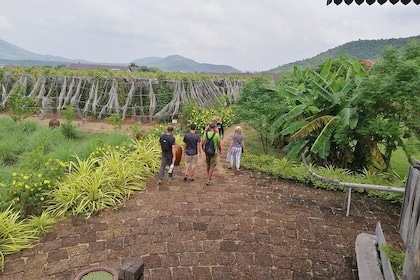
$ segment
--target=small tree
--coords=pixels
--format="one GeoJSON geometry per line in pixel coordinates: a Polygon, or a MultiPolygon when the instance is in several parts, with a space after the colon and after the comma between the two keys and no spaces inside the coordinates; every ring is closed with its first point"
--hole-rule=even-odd
{"type": "Polygon", "coordinates": [[[37,113],[39,110],[39,106],[33,97],[25,96],[25,88],[22,86],[20,86],[10,94],[7,104],[7,107],[11,109],[14,115],[15,121],[19,121],[26,118],[30,115],[37,113]]]}
{"type": "Polygon", "coordinates": [[[68,139],[75,139],[80,138],[80,134],[76,128],[72,123],[72,122],[76,115],[75,110],[73,106],[68,106],[62,111],[65,119],[65,123],[61,125],[61,130],[63,135],[68,139]]]}
{"type": "Polygon", "coordinates": [[[115,132],[121,130],[122,125],[123,121],[122,116],[116,113],[115,113],[105,119],[112,125],[115,132]]]}

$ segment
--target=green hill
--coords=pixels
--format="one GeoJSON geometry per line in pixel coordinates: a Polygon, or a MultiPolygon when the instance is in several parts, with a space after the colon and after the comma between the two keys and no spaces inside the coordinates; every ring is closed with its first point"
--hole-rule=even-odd
{"type": "Polygon", "coordinates": [[[154,57],[150,57],[139,59],[133,61],[136,65],[140,66],[155,67],[160,69],[164,71],[187,72],[198,72],[221,73],[239,73],[240,71],[230,66],[226,65],[219,65],[204,63],[199,63],[191,59],[186,58],[179,55],[172,55],[164,58],[154,57]]]}
{"type": "Polygon", "coordinates": [[[420,39],[420,35],[412,37],[393,39],[365,40],[352,41],[321,53],[314,57],[282,65],[273,69],[266,71],[270,73],[281,73],[290,72],[296,66],[303,69],[306,68],[313,69],[320,65],[328,59],[338,59],[342,52],[350,57],[358,59],[375,61],[382,53],[386,47],[391,45],[397,48],[400,48],[404,46],[411,40],[420,39]]]}

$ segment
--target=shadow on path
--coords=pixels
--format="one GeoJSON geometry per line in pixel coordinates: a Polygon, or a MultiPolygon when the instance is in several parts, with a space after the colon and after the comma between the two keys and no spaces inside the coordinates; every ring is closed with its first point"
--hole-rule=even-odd
{"type": "Polygon", "coordinates": [[[124,205],[114,210],[106,210],[87,220],[75,217],[58,222],[53,232],[43,235],[39,244],[18,254],[6,256],[5,271],[0,279],[17,280],[50,279],[71,280],[80,270],[90,266],[107,265],[119,270],[122,264],[129,260],[142,260],[145,265],[144,279],[293,279],[297,280],[312,279],[358,279],[354,264],[354,245],[357,234],[364,232],[373,233],[377,221],[381,221],[388,242],[401,246],[402,242],[398,232],[399,206],[357,194],[353,194],[351,217],[346,217],[343,207],[344,193],[321,190],[274,178],[261,173],[247,170],[235,171],[227,169],[226,152],[234,128],[229,128],[223,141],[223,151],[213,178],[213,186],[205,186],[206,173],[202,158],[197,169],[195,183],[183,182],[183,166],[175,167],[177,178],[172,181],[165,180],[162,186],[156,186],[156,179],[151,180],[145,190],[131,196],[124,205]]]}

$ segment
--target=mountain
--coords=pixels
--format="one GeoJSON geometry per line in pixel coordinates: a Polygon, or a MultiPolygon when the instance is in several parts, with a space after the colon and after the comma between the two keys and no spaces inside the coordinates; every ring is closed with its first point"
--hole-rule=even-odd
{"type": "Polygon", "coordinates": [[[45,61],[65,62],[69,62],[73,60],[71,60],[63,57],[47,55],[42,55],[34,53],[18,47],[14,45],[0,39],[0,59],[7,60],[16,60],[14,61],[22,60],[45,61]]]}
{"type": "Polygon", "coordinates": [[[186,58],[179,55],[172,55],[164,58],[154,57],[148,57],[134,60],[133,63],[139,66],[156,67],[163,71],[191,72],[199,72],[222,73],[239,73],[240,71],[230,66],[226,65],[219,65],[204,63],[198,63],[191,59],[186,58]]]}
{"type": "Polygon", "coordinates": [[[398,49],[406,45],[411,40],[420,40],[420,35],[415,36],[404,38],[399,38],[372,40],[361,40],[349,42],[321,53],[311,58],[306,59],[282,65],[270,70],[265,71],[271,73],[283,73],[292,71],[295,66],[301,69],[310,68],[308,69],[313,69],[320,65],[329,59],[338,59],[341,53],[343,53],[350,57],[358,59],[375,61],[382,53],[387,46],[393,46],[398,49]]]}
{"type": "MultiPolygon", "coordinates": [[[[84,60],[74,60],[58,56],[42,55],[28,51],[17,46],[0,39],[0,67],[7,65],[32,66],[47,66],[45,65],[56,66],[62,64],[76,63],[93,64],[98,64],[93,62],[89,62],[84,60]]],[[[228,65],[219,65],[204,63],[198,63],[193,60],[177,55],[172,55],[165,58],[155,57],[148,57],[134,60],[133,63],[140,66],[156,67],[163,71],[190,72],[200,72],[223,73],[239,73],[240,71],[228,65]]],[[[109,65],[129,65],[129,63],[109,63],[109,65]]]]}

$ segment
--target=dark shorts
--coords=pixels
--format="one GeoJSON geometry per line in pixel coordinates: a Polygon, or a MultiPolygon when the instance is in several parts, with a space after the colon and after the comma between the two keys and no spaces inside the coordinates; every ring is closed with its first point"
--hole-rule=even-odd
{"type": "Polygon", "coordinates": [[[210,156],[206,155],[206,164],[209,166],[214,166],[212,167],[216,166],[217,160],[217,154],[216,154],[212,156],[210,156]]]}

